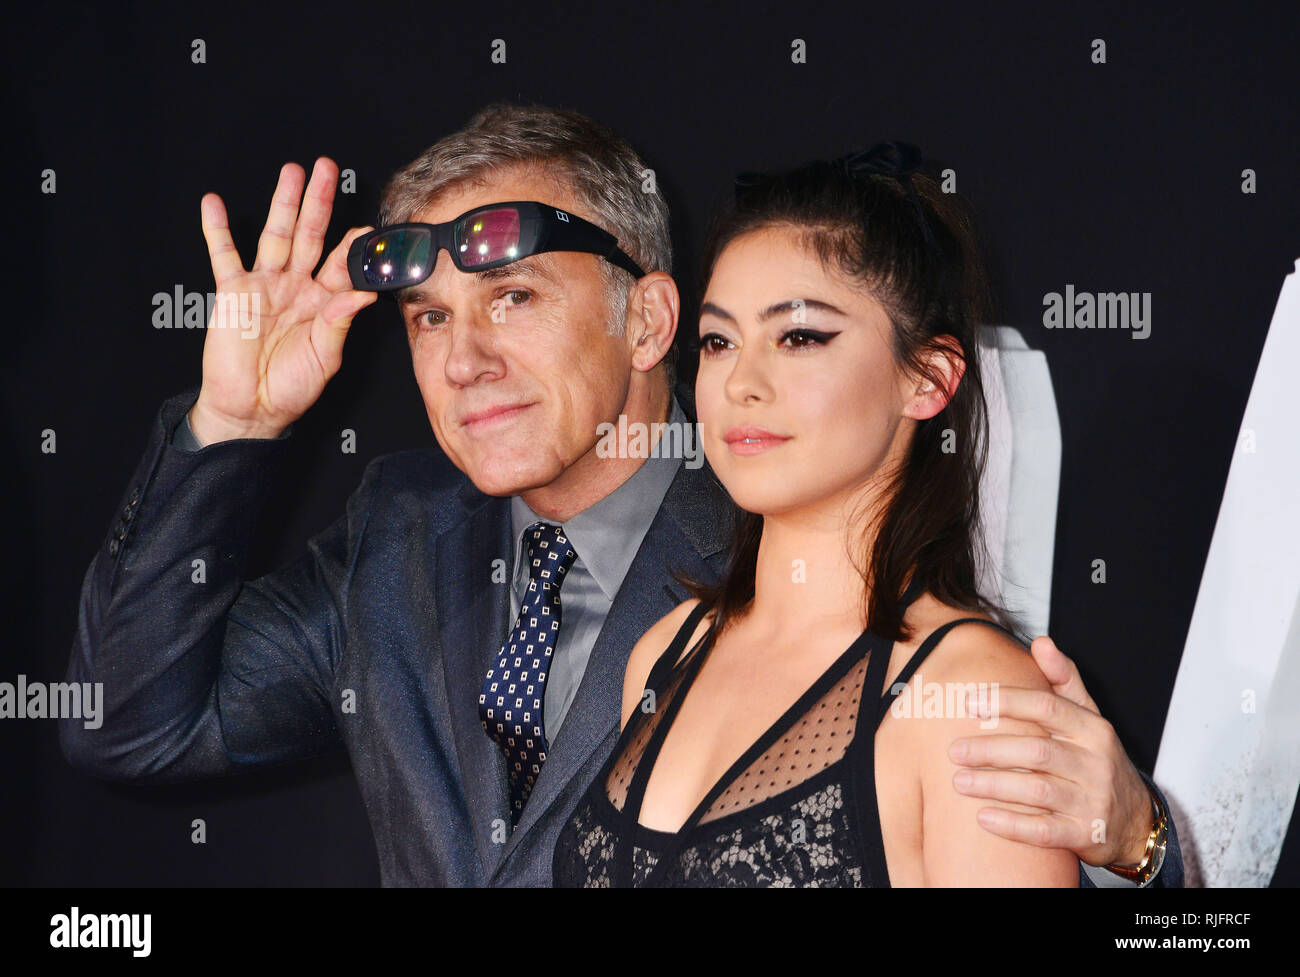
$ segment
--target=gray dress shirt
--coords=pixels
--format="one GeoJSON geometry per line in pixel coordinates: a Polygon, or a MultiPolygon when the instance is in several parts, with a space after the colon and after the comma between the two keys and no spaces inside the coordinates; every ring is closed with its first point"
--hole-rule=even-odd
{"type": "MultiPolygon", "coordinates": [[[[545,690],[543,716],[547,739],[553,742],[580,685],[590,655],[614,599],[683,459],[651,456],[616,490],[562,524],[578,556],[563,581],[561,595],[562,623],[545,690]]],[[[518,495],[511,498],[512,529],[515,546],[513,557],[510,620],[502,624],[502,643],[508,636],[518,615],[529,580],[523,546],[523,533],[535,522],[542,521],[518,495]]],[[[202,448],[191,427],[187,413],[173,434],[173,445],[192,452],[202,448]]],[[[669,420],[683,429],[688,420],[674,397],[669,420]]],[[[278,437],[289,437],[290,428],[278,437]]]]}
{"type": "MultiPolygon", "coordinates": [[[[561,591],[561,626],[547,681],[543,706],[544,726],[547,738],[553,742],[577,691],[591,653],[613,601],[683,459],[679,458],[650,457],[616,490],[561,525],[578,556],[563,581],[561,591]]],[[[542,521],[518,495],[511,498],[512,525],[515,547],[510,619],[502,636],[504,641],[517,618],[529,580],[522,535],[533,522],[542,521]]],[[[687,419],[674,398],[669,422],[686,425],[687,419]]]]}

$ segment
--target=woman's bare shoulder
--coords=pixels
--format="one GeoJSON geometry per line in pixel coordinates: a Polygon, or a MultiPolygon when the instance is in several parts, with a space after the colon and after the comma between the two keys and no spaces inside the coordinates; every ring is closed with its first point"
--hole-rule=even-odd
{"type": "Polygon", "coordinates": [[[946,629],[918,667],[935,681],[997,681],[1029,687],[1045,689],[1049,686],[1022,642],[1007,632],[991,615],[950,605],[927,595],[910,607],[905,619],[912,628],[912,636],[900,650],[904,663],[933,635],[953,622],[965,622],[946,629]]]}
{"type": "MultiPolygon", "coordinates": [[[[634,649],[633,654],[640,652],[643,656],[652,656],[651,665],[663,653],[701,601],[696,598],[690,598],[675,607],[650,627],[634,649]]],[[[710,616],[706,613],[697,624],[696,636],[700,635],[707,627],[710,616]]],[[[688,641],[683,651],[690,647],[693,642],[688,641]]]]}
{"type": "MultiPolygon", "coordinates": [[[[910,643],[918,648],[930,635],[950,622],[972,618],[988,623],[963,623],[947,630],[922,661],[884,720],[891,747],[907,758],[906,772],[899,777],[919,792],[916,809],[906,808],[908,815],[920,818],[925,878],[930,885],[1068,885],[1077,884],[1077,860],[1072,853],[1011,842],[980,827],[976,814],[990,802],[984,797],[960,793],[952,782],[958,768],[948,752],[955,740],[994,735],[1049,738],[1049,733],[1038,724],[1001,715],[998,705],[1002,691],[1011,687],[1047,691],[1051,688],[1023,643],[998,627],[990,615],[929,601],[913,619],[909,608],[908,623],[915,626],[910,643]]],[[[1040,814],[1042,809],[1005,801],[999,805],[1017,813],[1040,814]]]]}
{"type": "MultiPolygon", "coordinates": [[[[640,698],[653,667],[669,646],[673,639],[700,602],[698,598],[690,598],[675,607],[649,628],[632,649],[625,671],[623,720],[625,724],[631,709],[640,698]]],[[[690,649],[707,628],[711,616],[706,613],[697,624],[695,632],[683,647],[683,654],[690,649]]]]}
{"type": "Polygon", "coordinates": [[[914,631],[901,655],[896,648],[886,687],[896,686],[895,676],[914,652],[933,634],[950,622],[973,618],[989,623],[963,623],[947,630],[918,665],[891,706],[890,715],[905,718],[923,718],[927,721],[893,723],[890,735],[917,749],[919,775],[929,765],[946,778],[952,772],[946,749],[958,737],[1002,732],[1017,735],[1049,735],[1038,724],[984,715],[967,707],[967,696],[973,692],[996,707],[998,691],[1005,686],[1047,692],[1052,688],[1023,644],[995,624],[991,616],[929,600],[914,617],[910,607],[906,618],[914,631]]]}
{"type": "MultiPolygon", "coordinates": [[[[992,683],[1049,691],[1050,685],[1024,644],[999,627],[970,623],[957,626],[946,632],[924,661],[929,672],[937,681],[955,683],[992,683]]],[[[962,618],[975,615],[963,614],[962,618]]]]}

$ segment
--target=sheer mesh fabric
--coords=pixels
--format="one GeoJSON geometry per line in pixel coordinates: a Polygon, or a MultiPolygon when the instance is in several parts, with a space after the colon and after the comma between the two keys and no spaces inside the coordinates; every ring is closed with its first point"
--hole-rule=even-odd
{"type": "Polygon", "coordinates": [[[863,657],[809,709],[755,761],[747,766],[742,773],[729,783],[700,820],[702,824],[756,804],[799,785],[842,759],[853,737],[868,659],[863,657]]]}
{"type": "Polygon", "coordinates": [[[653,690],[655,694],[653,708],[646,708],[646,699],[634,710],[624,737],[626,744],[616,752],[614,764],[607,779],[607,795],[613,804],[620,808],[624,805],[631,780],[654,733],[669,711],[669,707],[687,674],[695,655],[701,653],[703,647],[697,646],[688,658],[670,672],[660,688],[653,690]]]}
{"type": "MultiPolygon", "coordinates": [[[[853,736],[867,663],[865,655],[775,742],[728,784],[699,821],[700,825],[738,811],[790,789],[842,759],[853,736]]],[[[606,796],[615,807],[622,809],[634,773],[654,732],[682,684],[690,663],[684,661],[670,676],[664,690],[656,690],[656,709],[632,720],[638,724],[624,748],[618,754],[606,782],[606,796]]]]}
{"type": "MultiPolygon", "coordinates": [[[[874,735],[894,696],[947,631],[962,623],[975,622],[1001,629],[1023,645],[1019,637],[992,621],[972,617],[949,622],[931,632],[885,694],[884,681],[893,645],[866,630],[720,780],[678,833],[655,831],[639,825],[640,799],[662,742],[711,644],[707,635],[675,666],[703,611],[697,606],[653,670],[646,686],[655,692],[654,708],[634,712],[610,757],[558,837],[553,878],[558,886],[865,887],[890,885],[875,789],[874,735]]],[[[915,598],[916,587],[909,586],[901,607],[915,598]]]]}
{"type": "Polygon", "coordinates": [[[598,778],[562,836],[561,845],[572,844],[571,871],[562,872],[556,883],[604,887],[616,884],[612,870],[621,838],[631,861],[631,885],[644,884],[665,850],[675,849],[653,882],[660,886],[859,886],[865,883],[858,838],[840,769],[854,735],[869,657],[864,641],[856,656],[846,653],[747,753],[760,752],[717,786],[722,788],[701,817],[680,836],[635,825],[623,810],[632,780],[658,727],[674,715],[673,702],[701,665],[711,643],[705,638],[655,686],[654,709],[634,713],[604,776],[598,778]]]}

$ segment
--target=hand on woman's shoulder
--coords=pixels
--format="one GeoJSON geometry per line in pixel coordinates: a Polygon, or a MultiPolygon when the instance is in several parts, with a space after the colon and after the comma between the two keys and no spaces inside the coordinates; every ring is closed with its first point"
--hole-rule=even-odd
{"type": "MultiPolygon", "coordinates": [[[[920,665],[911,682],[920,682],[921,702],[927,696],[942,697],[940,716],[926,710],[924,722],[908,723],[921,781],[925,871],[929,884],[967,886],[1052,886],[1077,884],[1077,859],[1072,853],[1009,841],[983,829],[976,818],[980,808],[994,806],[1030,814],[1044,814],[1042,809],[1025,804],[999,803],[958,793],[952,779],[963,768],[951,759],[947,750],[957,738],[980,736],[1038,737],[1056,743],[1038,724],[997,716],[997,695],[1000,688],[1052,689],[1024,645],[996,627],[972,622],[955,626],[947,632],[920,665]],[[964,708],[967,691],[981,692],[992,707],[992,715],[984,716],[964,708]]],[[[948,621],[980,615],[945,608],[917,632],[920,641],[948,621]]],[[[1016,771],[1001,771],[998,777],[1020,777],[1016,771]]],[[[916,690],[909,687],[902,694],[916,699],[916,690]]]]}
{"type": "MultiPolygon", "coordinates": [[[[633,710],[639,703],[651,670],[700,600],[689,598],[674,608],[647,630],[633,648],[626,667],[623,696],[621,726],[625,726],[633,710]]],[[[707,616],[697,629],[706,626],[707,616]]],[[[688,649],[693,642],[688,642],[688,649]]]]}

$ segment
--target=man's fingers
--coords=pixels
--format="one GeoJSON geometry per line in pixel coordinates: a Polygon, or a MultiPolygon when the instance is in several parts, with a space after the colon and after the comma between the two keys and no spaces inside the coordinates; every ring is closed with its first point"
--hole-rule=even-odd
{"type": "Polygon", "coordinates": [[[992,734],[958,738],[949,747],[949,758],[966,767],[994,767],[1038,771],[1077,783],[1085,778],[1087,753],[1080,747],[1068,741],[1056,738],[1028,735],[992,734]]]}
{"type": "Polygon", "coordinates": [[[953,788],[963,795],[986,798],[992,801],[1007,804],[1019,804],[1055,813],[1065,817],[1074,817],[1084,805],[1083,795],[1075,783],[1056,777],[1035,773],[989,770],[971,770],[961,769],[953,775],[953,788]]]}
{"type": "Polygon", "coordinates": [[[326,378],[332,377],[341,367],[343,346],[354,316],[363,308],[375,301],[379,297],[377,292],[346,291],[333,295],[312,323],[311,342],[326,378]]]}
{"type": "Polygon", "coordinates": [[[320,157],[316,162],[302,202],[302,206],[294,228],[291,251],[287,266],[290,270],[309,275],[313,272],[323,250],[324,237],[329,223],[338,176],[337,164],[326,157],[320,157]]]}
{"type": "Polygon", "coordinates": [[[207,193],[201,200],[201,221],[216,286],[219,291],[226,280],[245,272],[229,229],[228,217],[224,203],[216,193],[207,193]]]}
{"type": "Polygon", "coordinates": [[[1099,711],[1087,691],[1076,665],[1071,658],[1063,653],[1048,635],[1036,637],[1031,645],[1031,654],[1039,668],[1052,685],[1056,693],[1095,713],[1099,711]]]}
{"type": "Polygon", "coordinates": [[[1069,699],[1049,691],[1002,685],[998,685],[995,689],[987,689],[968,695],[969,715],[991,719],[1012,719],[1035,723],[1049,733],[1077,739],[1086,731],[1088,720],[1098,718],[1095,713],[1069,699]]]}
{"type": "Polygon", "coordinates": [[[330,253],[315,280],[330,292],[334,293],[352,290],[352,284],[347,268],[347,255],[353,241],[358,237],[375,228],[368,226],[348,230],[340,242],[330,253]]]}
{"type": "Polygon", "coordinates": [[[295,163],[289,162],[282,167],[269,210],[267,220],[260,238],[253,270],[266,270],[277,271],[283,269],[290,253],[305,177],[302,167],[295,163]]]}
{"type": "Polygon", "coordinates": [[[1077,845],[1077,828],[1071,821],[1048,814],[1031,814],[1014,812],[999,808],[982,808],[977,815],[977,820],[984,829],[1007,839],[1041,847],[1066,849],[1074,851],[1077,845]]]}

